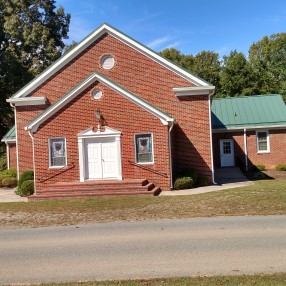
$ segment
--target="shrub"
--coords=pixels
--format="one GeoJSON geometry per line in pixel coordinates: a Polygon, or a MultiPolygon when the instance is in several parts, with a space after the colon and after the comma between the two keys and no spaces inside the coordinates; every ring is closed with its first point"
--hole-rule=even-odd
{"type": "Polygon", "coordinates": [[[208,178],[207,178],[204,176],[199,175],[197,178],[196,182],[196,186],[198,187],[207,186],[209,185],[209,181],[208,178]]]}
{"type": "Polygon", "coordinates": [[[34,175],[33,170],[28,170],[26,171],[25,171],[20,175],[18,183],[18,190],[21,191],[21,187],[24,181],[31,180],[35,179],[34,178],[34,175]]]}
{"type": "Polygon", "coordinates": [[[256,164],[258,165],[255,165],[256,170],[260,171],[264,171],[265,169],[265,165],[261,164],[256,164]]]}
{"type": "Polygon", "coordinates": [[[261,172],[256,172],[253,177],[255,180],[263,180],[268,178],[268,177],[265,173],[261,172]]]}
{"type": "Polygon", "coordinates": [[[280,171],[286,171],[286,164],[278,164],[275,168],[275,170],[280,171]]]}
{"type": "Polygon", "coordinates": [[[6,158],[6,154],[4,154],[0,156],[0,171],[6,169],[7,167],[6,158]]]}
{"type": "Polygon", "coordinates": [[[191,177],[193,181],[193,184],[197,184],[196,183],[198,176],[198,175],[195,169],[193,168],[187,168],[185,169],[180,173],[180,177],[191,177]]]}
{"type": "Polygon", "coordinates": [[[2,181],[7,178],[11,178],[11,176],[7,175],[1,175],[0,173],[0,187],[4,186],[2,185],[2,181]]]}
{"type": "Polygon", "coordinates": [[[21,186],[20,191],[17,193],[22,197],[26,197],[33,194],[34,192],[34,180],[27,180],[23,182],[21,186]]]}
{"type": "Polygon", "coordinates": [[[190,177],[180,177],[176,179],[174,183],[174,189],[179,190],[184,189],[188,189],[193,187],[193,179],[190,177]]]}
{"type": "Polygon", "coordinates": [[[12,168],[10,169],[6,169],[1,171],[0,174],[1,175],[7,175],[15,177],[17,176],[17,170],[16,168],[12,168]]]}
{"type": "Polygon", "coordinates": [[[14,177],[9,177],[2,180],[2,186],[4,187],[13,188],[17,186],[17,179],[14,177]]]}

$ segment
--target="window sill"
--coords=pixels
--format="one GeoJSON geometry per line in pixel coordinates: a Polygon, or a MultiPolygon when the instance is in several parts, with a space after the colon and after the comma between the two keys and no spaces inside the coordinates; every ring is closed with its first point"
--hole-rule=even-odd
{"type": "Polygon", "coordinates": [[[270,151],[257,151],[257,154],[270,154],[270,151]]]}
{"type": "Polygon", "coordinates": [[[64,166],[49,166],[49,169],[58,169],[63,168],[68,166],[66,165],[62,165],[64,166]]]}

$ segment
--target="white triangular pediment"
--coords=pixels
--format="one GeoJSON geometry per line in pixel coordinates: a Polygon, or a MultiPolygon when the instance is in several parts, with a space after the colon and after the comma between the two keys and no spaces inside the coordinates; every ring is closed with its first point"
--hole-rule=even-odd
{"type": "Polygon", "coordinates": [[[121,132],[116,130],[109,127],[105,127],[101,129],[96,129],[92,127],[91,127],[86,130],[79,133],[78,136],[80,138],[96,137],[119,136],[121,135],[121,132]]]}

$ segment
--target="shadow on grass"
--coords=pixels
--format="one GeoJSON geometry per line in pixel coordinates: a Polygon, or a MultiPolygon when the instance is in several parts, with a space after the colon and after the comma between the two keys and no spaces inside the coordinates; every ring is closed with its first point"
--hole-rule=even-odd
{"type": "Polygon", "coordinates": [[[262,171],[257,170],[255,171],[248,171],[243,174],[247,177],[247,179],[252,181],[265,180],[274,180],[275,178],[269,175],[262,171]]]}

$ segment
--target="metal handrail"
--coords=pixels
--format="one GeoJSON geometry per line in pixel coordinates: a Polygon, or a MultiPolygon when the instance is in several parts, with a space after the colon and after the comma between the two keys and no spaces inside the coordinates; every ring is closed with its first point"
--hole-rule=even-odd
{"type": "Polygon", "coordinates": [[[134,162],[130,160],[127,161],[130,163],[130,164],[145,170],[152,172],[164,177],[168,178],[168,177],[167,173],[166,173],[152,169],[152,168],[145,166],[147,165],[142,165],[134,162]]]}
{"type": "Polygon", "coordinates": [[[53,169],[54,170],[50,169],[49,172],[49,173],[44,174],[44,175],[37,179],[40,183],[42,183],[50,179],[55,177],[60,174],[66,172],[66,171],[75,167],[75,164],[76,163],[72,162],[67,165],[61,168],[53,169]]]}

